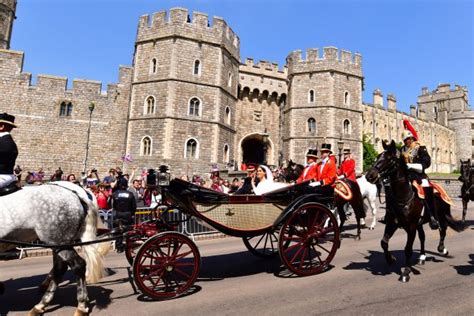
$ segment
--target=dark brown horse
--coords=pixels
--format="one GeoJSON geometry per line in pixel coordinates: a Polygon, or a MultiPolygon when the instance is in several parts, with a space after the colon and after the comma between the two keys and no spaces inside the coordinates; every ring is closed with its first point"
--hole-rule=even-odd
{"type": "MultiPolygon", "coordinates": [[[[388,146],[383,142],[384,150],[378,157],[372,168],[367,172],[366,177],[368,181],[374,183],[381,179],[387,179],[386,192],[386,196],[387,212],[385,217],[386,221],[386,225],[381,243],[387,263],[392,264],[395,262],[395,257],[388,251],[388,242],[398,228],[401,227],[406,231],[408,236],[405,248],[405,266],[404,270],[401,274],[400,279],[403,283],[409,281],[412,263],[413,245],[417,230],[418,231],[421,245],[420,255],[420,262],[423,263],[426,257],[424,248],[425,236],[422,225],[428,221],[422,217],[423,203],[418,196],[409,180],[407,166],[404,159],[400,159],[400,153],[393,140],[388,146]]],[[[447,254],[447,250],[444,246],[444,240],[446,235],[447,225],[457,231],[461,231],[465,227],[462,223],[453,219],[451,215],[450,206],[436,194],[434,206],[436,214],[438,214],[440,226],[440,241],[437,250],[443,254],[447,254]]]]}
{"type": "Polygon", "coordinates": [[[459,179],[463,184],[461,188],[461,195],[463,206],[462,221],[465,222],[466,212],[467,214],[467,205],[469,201],[474,201],[474,166],[471,165],[471,161],[469,158],[466,162],[461,160],[461,175],[459,179]]]}

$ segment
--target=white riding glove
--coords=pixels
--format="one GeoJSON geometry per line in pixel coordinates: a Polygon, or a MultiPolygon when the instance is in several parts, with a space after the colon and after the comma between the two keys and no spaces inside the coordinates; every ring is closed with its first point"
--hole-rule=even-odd
{"type": "Polygon", "coordinates": [[[323,185],[323,181],[322,180],[320,181],[311,182],[309,185],[312,187],[317,187],[323,185]]]}
{"type": "Polygon", "coordinates": [[[407,167],[409,170],[413,170],[417,172],[418,173],[422,173],[423,171],[423,166],[419,163],[407,163],[407,167]]]}
{"type": "Polygon", "coordinates": [[[336,178],[339,180],[341,180],[345,178],[345,175],[341,175],[336,178]]]}

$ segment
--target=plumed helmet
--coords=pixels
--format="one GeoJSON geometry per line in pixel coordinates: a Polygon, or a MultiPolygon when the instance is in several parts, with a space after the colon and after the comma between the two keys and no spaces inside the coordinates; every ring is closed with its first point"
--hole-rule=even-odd
{"type": "Polygon", "coordinates": [[[402,140],[404,141],[409,138],[414,138],[413,134],[408,130],[404,130],[402,133],[402,140]]]}

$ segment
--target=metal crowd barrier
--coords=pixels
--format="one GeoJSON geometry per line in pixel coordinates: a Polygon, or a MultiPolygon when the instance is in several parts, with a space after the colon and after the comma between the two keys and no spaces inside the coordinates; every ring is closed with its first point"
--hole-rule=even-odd
{"type": "MultiPolygon", "coordinates": [[[[218,231],[205,225],[202,225],[199,220],[198,220],[193,217],[189,218],[186,214],[181,213],[178,209],[175,209],[166,211],[167,220],[171,222],[175,221],[179,223],[177,229],[177,231],[184,234],[190,236],[193,240],[195,236],[208,234],[212,234],[219,233],[218,231]]],[[[137,208],[137,210],[135,213],[135,223],[138,224],[143,222],[149,220],[153,219],[152,209],[148,207],[137,208]]]]}

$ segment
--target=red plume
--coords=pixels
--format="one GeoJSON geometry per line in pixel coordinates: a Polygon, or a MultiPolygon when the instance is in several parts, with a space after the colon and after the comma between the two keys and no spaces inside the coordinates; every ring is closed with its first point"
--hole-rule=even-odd
{"type": "Polygon", "coordinates": [[[416,139],[414,140],[418,140],[418,136],[416,131],[409,121],[406,118],[405,120],[404,118],[403,123],[405,129],[410,131],[414,137],[416,139]]]}

